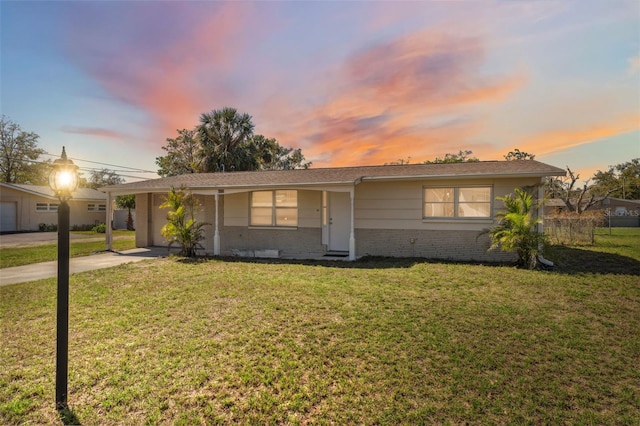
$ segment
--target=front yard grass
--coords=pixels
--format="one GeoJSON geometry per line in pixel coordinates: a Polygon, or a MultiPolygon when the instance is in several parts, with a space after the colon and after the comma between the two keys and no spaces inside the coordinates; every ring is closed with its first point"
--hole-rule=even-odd
{"type": "MultiPolygon", "coordinates": [[[[57,260],[57,244],[42,244],[29,246],[0,248],[0,269],[10,267],[57,260]]],[[[73,233],[89,235],[94,235],[103,239],[96,241],[70,240],[70,257],[74,257],[87,256],[99,251],[104,251],[106,247],[104,239],[104,234],[97,234],[94,232],[73,232],[73,233]]],[[[114,231],[113,249],[117,251],[126,250],[135,248],[135,233],[131,231],[114,231]]]]}
{"type": "MultiPolygon", "coordinates": [[[[561,261],[552,272],[520,270],[511,267],[434,263],[413,260],[367,259],[352,263],[257,262],[225,260],[184,261],[176,257],[133,264],[71,276],[69,405],[76,419],[84,424],[381,424],[568,424],[637,425],[640,414],[640,258],[629,258],[626,250],[600,253],[601,267],[575,270],[579,257],[597,249],[559,248],[572,262],[561,261]]],[[[55,336],[55,278],[0,288],[0,424],[50,424],[60,422],[54,407],[55,336]]]]}

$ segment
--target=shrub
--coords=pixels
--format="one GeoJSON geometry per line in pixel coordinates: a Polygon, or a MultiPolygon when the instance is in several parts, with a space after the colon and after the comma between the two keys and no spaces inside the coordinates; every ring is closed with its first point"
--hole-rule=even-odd
{"type": "Polygon", "coordinates": [[[175,243],[179,244],[181,247],[180,255],[188,257],[196,257],[197,251],[204,248],[200,242],[205,239],[203,227],[208,224],[195,221],[195,210],[199,206],[198,201],[191,193],[187,192],[183,189],[177,191],[172,187],[167,196],[167,200],[159,208],[170,208],[167,217],[167,223],[162,227],[161,232],[162,236],[168,241],[170,247],[175,243]]]}
{"type": "Polygon", "coordinates": [[[93,231],[95,227],[95,225],[89,224],[85,224],[81,225],[72,225],[71,227],[71,231],[93,231]]]}
{"type": "Polygon", "coordinates": [[[57,224],[51,224],[41,223],[38,225],[40,233],[41,232],[53,232],[57,231],[57,224]]]}
{"type": "Polygon", "coordinates": [[[101,223],[92,228],[93,231],[97,233],[106,233],[106,224],[102,223],[101,223]]]}
{"type": "Polygon", "coordinates": [[[515,195],[509,194],[503,197],[497,197],[497,199],[503,201],[506,209],[497,215],[499,221],[497,225],[486,231],[490,234],[492,243],[490,250],[498,248],[504,251],[516,251],[518,258],[518,265],[532,269],[536,267],[538,262],[537,258],[540,253],[540,249],[545,242],[545,235],[537,231],[537,225],[543,221],[533,216],[532,212],[533,202],[533,196],[524,189],[515,188],[515,195]]]}

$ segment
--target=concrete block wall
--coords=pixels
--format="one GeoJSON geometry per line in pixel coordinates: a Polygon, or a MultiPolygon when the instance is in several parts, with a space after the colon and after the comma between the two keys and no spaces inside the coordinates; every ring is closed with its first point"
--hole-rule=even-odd
{"type": "Polygon", "coordinates": [[[468,261],[505,262],[515,261],[515,254],[498,251],[486,252],[490,245],[488,234],[478,237],[478,231],[401,230],[395,229],[356,229],[356,257],[369,256],[410,257],[419,257],[433,259],[468,261]]]}
{"type": "Polygon", "coordinates": [[[232,255],[232,249],[280,249],[282,257],[316,257],[325,253],[325,247],[321,242],[321,228],[276,229],[258,229],[235,226],[226,226],[220,229],[221,243],[221,255],[232,255]]]}

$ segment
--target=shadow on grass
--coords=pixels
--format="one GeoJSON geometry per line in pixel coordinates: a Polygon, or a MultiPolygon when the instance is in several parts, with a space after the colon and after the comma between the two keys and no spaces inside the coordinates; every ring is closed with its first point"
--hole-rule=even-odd
{"type": "Polygon", "coordinates": [[[271,258],[249,258],[226,256],[219,256],[213,257],[201,256],[194,258],[188,258],[175,256],[177,262],[188,264],[195,264],[215,260],[230,263],[274,264],[300,265],[333,268],[354,269],[387,269],[410,268],[418,264],[446,264],[498,266],[514,266],[511,264],[473,261],[450,261],[443,259],[413,258],[405,258],[374,256],[367,256],[354,261],[343,260],[305,259],[271,258]]]}
{"type": "MultiPolygon", "coordinates": [[[[230,263],[283,264],[300,265],[335,268],[356,269],[380,269],[409,268],[418,264],[448,264],[497,266],[511,266],[515,268],[515,264],[505,263],[449,261],[440,259],[412,258],[377,257],[364,257],[355,261],[337,260],[308,260],[286,259],[265,259],[230,257],[223,256],[219,257],[205,257],[187,258],[176,256],[176,261],[183,263],[189,263],[196,264],[202,262],[207,262],[214,259],[230,263]]],[[[620,274],[640,276],[640,261],[626,256],[561,246],[553,246],[549,251],[547,257],[555,263],[554,267],[547,270],[551,273],[570,274],[590,273],[605,274],[620,274]]]]}
{"type": "Polygon", "coordinates": [[[582,249],[573,247],[557,246],[553,246],[549,251],[548,257],[555,262],[555,266],[551,271],[564,274],[590,273],[603,274],[619,274],[640,276],[640,262],[636,259],[616,254],[606,253],[582,249]]]}
{"type": "Polygon", "coordinates": [[[58,413],[61,420],[64,425],[82,425],[80,420],[70,407],[66,406],[66,407],[59,409],[58,413]]]}

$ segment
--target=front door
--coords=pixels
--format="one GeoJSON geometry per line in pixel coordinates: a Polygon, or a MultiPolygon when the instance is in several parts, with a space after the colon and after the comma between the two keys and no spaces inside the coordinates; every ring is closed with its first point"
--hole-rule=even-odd
{"type": "Polygon", "coordinates": [[[349,251],[350,220],[351,216],[350,194],[346,192],[328,192],[329,223],[329,251],[349,251]]]}

